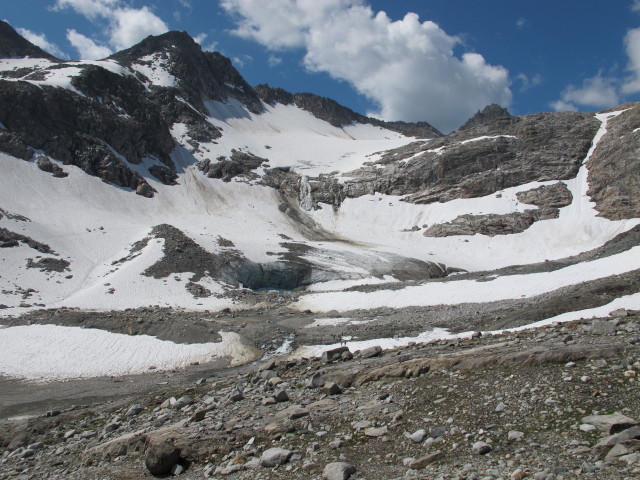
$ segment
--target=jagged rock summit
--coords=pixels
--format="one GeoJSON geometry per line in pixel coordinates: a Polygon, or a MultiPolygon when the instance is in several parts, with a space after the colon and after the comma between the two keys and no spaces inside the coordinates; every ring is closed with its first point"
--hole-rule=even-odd
{"type": "Polygon", "coordinates": [[[22,58],[26,57],[39,58],[45,58],[54,61],[59,61],[54,56],[44,52],[41,48],[34,45],[16,32],[7,21],[0,20],[0,58],[13,58],[17,57],[22,58]]]}
{"type": "Polygon", "coordinates": [[[509,117],[511,116],[508,110],[494,103],[486,106],[484,109],[478,111],[457,130],[459,131],[467,130],[503,117],[509,117]]]}

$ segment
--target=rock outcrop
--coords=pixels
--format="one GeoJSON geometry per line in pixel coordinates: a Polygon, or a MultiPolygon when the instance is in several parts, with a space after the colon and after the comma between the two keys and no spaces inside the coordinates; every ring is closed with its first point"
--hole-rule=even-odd
{"type": "Polygon", "coordinates": [[[608,120],[606,134],[601,140],[587,164],[589,171],[589,195],[596,203],[596,208],[603,217],[614,220],[640,217],[640,161],[640,144],[638,140],[640,125],[640,104],[636,103],[615,108],[619,110],[628,107],[623,113],[608,120]]]}
{"type": "Polygon", "coordinates": [[[344,184],[348,196],[359,196],[376,192],[394,195],[408,195],[407,201],[414,203],[444,202],[457,198],[470,198],[484,196],[505,188],[521,185],[533,181],[563,180],[575,177],[582,161],[588,151],[600,123],[589,114],[575,113],[541,114],[502,118],[489,123],[420,145],[413,145],[390,151],[374,164],[346,174],[350,179],[344,184]],[[418,147],[422,152],[414,152],[418,147]]]}

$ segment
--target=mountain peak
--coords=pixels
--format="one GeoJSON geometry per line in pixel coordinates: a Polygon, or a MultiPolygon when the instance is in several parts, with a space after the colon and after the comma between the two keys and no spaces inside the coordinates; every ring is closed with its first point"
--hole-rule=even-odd
{"type": "Polygon", "coordinates": [[[252,111],[257,112],[261,110],[262,104],[252,88],[234,67],[229,59],[217,52],[203,51],[187,32],[170,31],[157,36],[149,36],[136,45],[114,54],[110,58],[139,72],[149,72],[149,68],[156,71],[163,70],[167,72],[172,80],[167,83],[180,89],[184,98],[202,112],[206,111],[202,102],[209,99],[222,101],[229,97],[234,97],[246,105],[252,111]]]}
{"type": "Polygon", "coordinates": [[[493,103],[476,112],[468,121],[458,129],[460,131],[469,129],[492,121],[498,118],[505,117],[511,117],[510,113],[504,108],[497,104],[493,103]]]}
{"type": "Polygon", "coordinates": [[[45,58],[50,60],[57,61],[58,59],[52,55],[44,51],[21,36],[9,23],[0,20],[0,58],[24,57],[41,58],[45,58]]]}
{"type": "Polygon", "coordinates": [[[187,32],[181,31],[170,31],[163,34],[155,36],[151,35],[147,37],[134,46],[111,55],[109,58],[116,60],[124,64],[132,63],[143,57],[169,50],[174,50],[182,55],[197,55],[202,53],[200,47],[187,32]]]}

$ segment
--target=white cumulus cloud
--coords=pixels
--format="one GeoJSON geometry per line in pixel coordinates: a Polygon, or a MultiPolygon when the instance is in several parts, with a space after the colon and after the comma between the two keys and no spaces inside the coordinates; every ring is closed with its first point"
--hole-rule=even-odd
{"type": "Polygon", "coordinates": [[[73,29],[68,29],[66,36],[71,45],[78,51],[81,59],[94,60],[104,58],[110,55],[113,52],[109,48],[95,43],[91,38],[79,33],[73,29]]]}
{"type": "Polygon", "coordinates": [[[27,29],[23,28],[17,28],[18,33],[27,40],[33,44],[39,47],[43,50],[59,58],[67,58],[67,55],[55,44],[48,41],[45,34],[39,34],[27,29]]]}
{"type": "Polygon", "coordinates": [[[595,76],[584,80],[581,86],[570,85],[562,92],[560,100],[551,103],[552,108],[558,111],[563,110],[577,110],[581,107],[601,109],[611,107],[619,104],[619,96],[617,88],[617,82],[616,78],[606,77],[599,73],[595,76]]]}
{"type": "MultiPolygon", "coordinates": [[[[54,8],[59,10],[66,9],[71,9],[98,25],[103,26],[108,46],[98,44],[92,40],[96,49],[111,49],[120,50],[130,47],[150,35],[155,35],[167,32],[169,26],[147,6],[139,8],[130,7],[125,0],[57,0],[54,8]]],[[[72,43],[78,50],[82,57],[84,51],[79,48],[86,48],[88,43],[75,36],[76,44],[72,43]]]]}
{"type": "Polygon", "coordinates": [[[629,59],[628,65],[628,69],[631,73],[629,78],[627,78],[622,88],[623,92],[626,94],[640,93],[640,28],[628,30],[624,40],[626,52],[629,59]]]}
{"type": "Polygon", "coordinates": [[[512,99],[509,75],[506,67],[489,65],[482,55],[475,53],[454,54],[454,47],[462,45],[460,38],[448,34],[434,22],[420,20],[417,14],[409,13],[401,20],[392,21],[385,12],[374,12],[368,4],[361,0],[273,0],[266,2],[259,0],[222,0],[221,5],[235,19],[237,27],[234,32],[241,37],[255,40],[270,49],[301,48],[305,50],[304,64],[308,70],[328,73],[334,78],[348,82],[359,92],[374,101],[379,107],[368,114],[388,120],[427,121],[443,131],[455,129],[478,110],[491,103],[509,106],[512,99]]]}

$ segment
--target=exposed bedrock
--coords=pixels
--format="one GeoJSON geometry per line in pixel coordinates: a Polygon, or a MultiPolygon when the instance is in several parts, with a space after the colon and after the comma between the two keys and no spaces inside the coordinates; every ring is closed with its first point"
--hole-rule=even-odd
{"type": "Polygon", "coordinates": [[[354,197],[375,192],[393,195],[410,195],[406,200],[413,203],[445,202],[457,198],[473,198],[487,195],[502,189],[536,181],[560,180],[574,178],[589,148],[600,123],[590,114],[571,113],[544,113],[519,117],[504,117],[468,130],[454,133],[446,137],[433,140],[419,147],[423,153],[416,153],[416,145],[389,151],[377,162],[347,174],[349,179],[345,184],[347,196],[354,197]]]}
{"type": "Polygon", "coordinates": [[[520,233],[527,229],[536,221],[548,219],[557,218],[558,214],[558,208],[542,208],[544,209],[529,210],[501,215],[496,214],[480,215],[462,215],[447,223],[437,224],[426,229],[423,235],[429,237],[442,237],[460,235],[471,235],[480,234],[490,236],[520,233]]]}
{"type": "Polygon", "coordinates": [[[545,185],[529,190],[523,192],[519,192],[515,195],[520,202],[544,208],[561,208],[570,205],[573,199],[572,193],[562,181],[551,185],[545,185]]]}
{"type": "Polygon", "coordinates": [[[606,134],[600,141],[596,149],[587,164],[589,187],[588,194],[596,203],[596,208],[603,217],[614,220],[640,217],[640,146],[639,136],[640,122],[640,104],[636,103],[615,108],[618,109],[628,107],[626,111],[619,115],[608,120],[606,134]]]}

